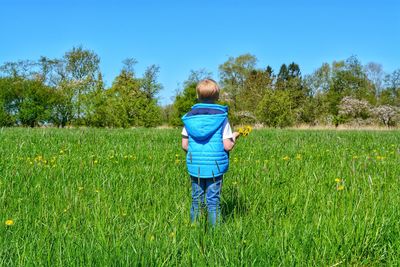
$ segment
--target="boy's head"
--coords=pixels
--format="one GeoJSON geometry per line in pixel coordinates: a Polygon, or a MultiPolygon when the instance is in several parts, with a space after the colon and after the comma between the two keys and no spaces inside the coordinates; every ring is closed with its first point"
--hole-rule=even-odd
{"type": "Polygon", "coordinates": [[[199,101],[202,102],[213,102],[218,100],[219,98],[219,93],[220,89],[218,85],[214,80],[210,79],[204,79],[197,84],[196,89],[197,96],[199,101]]]}

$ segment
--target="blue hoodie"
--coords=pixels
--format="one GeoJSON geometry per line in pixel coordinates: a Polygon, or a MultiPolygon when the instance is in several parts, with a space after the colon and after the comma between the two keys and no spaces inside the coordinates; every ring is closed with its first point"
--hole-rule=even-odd
{"type": "Polygon", "coordinates": [[[217,177],[224,174],[228,170],[229,164],[229,154],[224,150],[223,139],[223,126],[228,114],[228,107],[215,104],[207,104],[201,103],[193,106],[191,111],[183,116],[182,119],[188,134],[189,140],[188,150],[186,159],[188,171],[191,176],[199,178],[210,178],[217,177]]]}

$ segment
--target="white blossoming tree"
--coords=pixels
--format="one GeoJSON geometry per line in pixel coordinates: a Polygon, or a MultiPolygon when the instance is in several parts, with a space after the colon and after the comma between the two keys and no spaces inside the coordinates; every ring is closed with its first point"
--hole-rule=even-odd
{"type": "Polygon", "coordinates": [[[372,112],[372,107],[368,102],[364,100],[361,100],[348,96],[342,99],[339,105],[339,115],[345,118],[352,119],[358,119],[356,118],[366,119],[370,117],[372,112]]]}
{"type": "Polygon", "coordinates": [[[373,113],[377,119],[379,119],[385,126],[389,127],[395,125],[400,119],[400,115],[399,108],[389,105],[382,105],[373,109],[373,113]]]}

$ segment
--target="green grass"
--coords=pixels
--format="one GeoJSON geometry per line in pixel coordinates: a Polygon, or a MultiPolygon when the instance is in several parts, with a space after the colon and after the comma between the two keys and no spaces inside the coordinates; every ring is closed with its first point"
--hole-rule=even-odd
{"type": "Polygon", "coordinates": [[[343,265],[400,265],[400,131],[320,131],[264,130],[253,131],[249,137],[240,139],[230,156],[231,164],[229,172],[225,175],[222,196],[223,224],[213,230],[204,222],[192,226],[189,221],[190,195],[190,182],[185,168],[184,153],[180,148],[180,130],[137,129],[133,130],[79,129],[0,129],[0,266],[31,266],[35,265],[62,266],[90,266],[219,265],[223,266],[254,265],[263,266],[314,265],[318,266],[343,265]],[[10,226],[4,224],[9,218],[15,223],[10,226]],[[337,184],[336,178],[343,180],[337,184]]]}

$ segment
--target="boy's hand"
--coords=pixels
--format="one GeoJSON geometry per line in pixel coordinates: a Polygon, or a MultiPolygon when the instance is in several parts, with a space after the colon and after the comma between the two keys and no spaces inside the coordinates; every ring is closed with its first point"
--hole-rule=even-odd
{"type": "Polygon", "coordinates": [[[182,137],[182,148],[186,153],[188,149],[188,138],[186,137],[182,137]]]}
{"type": "Polygon", "coordinates": [[[234,143],[236,140],[240,135],[240,133],[238,132],[234,132],[233,135],[233,139],[234,143]]]}

